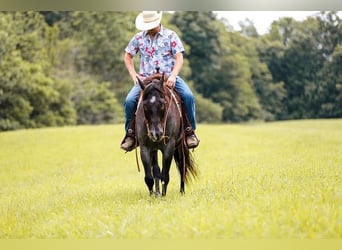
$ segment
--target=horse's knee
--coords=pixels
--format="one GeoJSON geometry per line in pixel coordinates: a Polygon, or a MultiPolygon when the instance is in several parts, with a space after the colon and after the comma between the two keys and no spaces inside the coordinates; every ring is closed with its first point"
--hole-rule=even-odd
{"type": "Polygon", "coordinates": [[[160,178],[160,170],[159,166],[154,166],[153,169],[153,176],[156,178],[160,178]]]}
{"type": "Polygon", "coordinates": [[[145,182],[149,189],[150,190],[152,190],[154,183],[154,182],[153,178],[149,177],[145,177],[145,182]]]}

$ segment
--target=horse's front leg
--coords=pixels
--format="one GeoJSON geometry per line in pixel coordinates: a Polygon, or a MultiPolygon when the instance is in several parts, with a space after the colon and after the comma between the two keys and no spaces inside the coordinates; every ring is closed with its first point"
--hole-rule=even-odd
{"type": "Polygon", "coordinates": [[[146,147],[142,145],[141,144],[141,148],[140,153],[142,162],[144,167],[145,177],[144,179],[147,186],[151,196],[153,193],[153,188],[154,182],[152,172],[152,152],[146,147]]]}
{"type": "Polygon", "coordinates": [[[172,147],[169,147],[164,151],[163,156],[163,161],[161,177],[162,187],[162,196],[165,196],[167,192],[167,188],[169,181],[169,173],[173,156],[174,151],[172,147]]]}
{"type": "Polygon", "coordinates": [[[154,181],[156,196],[159,196],[160,194],[160,184],[159,186],[160,178],[160,168],[158,164],[158,151],[154,151],[152,154],[152,163],[153,173],[154,181]]]}

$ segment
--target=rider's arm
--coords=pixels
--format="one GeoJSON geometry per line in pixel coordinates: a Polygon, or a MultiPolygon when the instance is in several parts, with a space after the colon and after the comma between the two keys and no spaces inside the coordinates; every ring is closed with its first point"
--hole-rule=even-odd
{"type": "Polygon", "coordinates": [[[183,53],[180,52],[175,55],[175,64],[173,69],[171,73],[171,75],[176,76],[179,74],[183,64],[183,53]]]}
{"type": "Polygon", "coordinates": [[[178,75],[182,67],[183,63],[183,54],[180,52],[175,55],[175,64],[171,73],[169,77],[167,82],[167,86],[173,88],[175,84],[176,78],[178,75]]]}
{"type": "Polygon", "coordinates": [[[137,77],[141,77],[137,74],[134,66],[133,55],[130,55],[132,54],[126,52],[124,58],[125,65],[134,83],[136,84],[137,80],[136,76],[137,77]]]}

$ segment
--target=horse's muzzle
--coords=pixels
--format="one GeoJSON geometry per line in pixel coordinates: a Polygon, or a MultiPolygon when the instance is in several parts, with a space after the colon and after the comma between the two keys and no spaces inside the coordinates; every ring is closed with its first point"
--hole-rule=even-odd
{"type": "Polygon", "coordinates": [[[151,131],[151,135],[150,139],[154,142],[160,142],[163,138],[163,130],[160,128],[152,128],[151,131]]]}

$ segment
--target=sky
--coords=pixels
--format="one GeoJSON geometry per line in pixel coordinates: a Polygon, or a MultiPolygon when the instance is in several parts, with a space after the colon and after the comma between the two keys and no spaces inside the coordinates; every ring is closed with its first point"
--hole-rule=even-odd
{"type": "MultiPolygon", "coordinates": [[[[303,21],[309,16],[316,15],[319,11],[215,11],[219,17],[225,17],[234,28],[236,31],[240,30],[239,21],[243,21],[247,18],[253,22],[259,34],[262,35],[268,32],[272,22],[280,18],[285,17],[291,17],[298,21],[303,21]]],[[[339,16],[341,16],[341,12],[339,12],[339,16]]]]}

